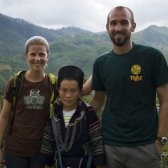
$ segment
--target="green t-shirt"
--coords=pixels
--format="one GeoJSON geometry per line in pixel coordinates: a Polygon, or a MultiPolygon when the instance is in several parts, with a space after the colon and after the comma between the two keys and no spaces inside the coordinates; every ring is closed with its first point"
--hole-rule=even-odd
{"type": "Polygon", "coordinates": [[[163,55],[160,51],[151,47],[143,46],[135,44],[134,45],[133,49],[126,54],[120,55],[115,54],[113,50],[111,52],[97,58],[94,63],[93,70],[92,89],[98,91],[106,91],[107,97],[102,119],[102,127],[104,142],[105,144],[115,146],[135,146],[148,144],[153,143],[156,137],[157,130],[158,124],[158,119],[155,100],[156,100],[156,88],[164,84],[168,83],[168,69],[167,64],[163,55]]]}

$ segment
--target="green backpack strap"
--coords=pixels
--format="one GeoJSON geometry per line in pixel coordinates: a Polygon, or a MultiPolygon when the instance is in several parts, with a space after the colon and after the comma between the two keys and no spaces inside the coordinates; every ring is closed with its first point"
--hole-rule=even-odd
{"type": "Polygon", "coordinates": [[[13,97],[12,106],[12,110],[13,114],[12,114],[10,127],[9,134],[11,134],[12,127],[14,123],[15,111],[16,111],[17,101],[19,97],[22,87],[24,78],[24,73],[27,71],[21,71],[17,72],[14,76],[14,82],[13,97]]]}
{"type": "Polygon", "coordinates": [[[50,103],[49,101],[50,105],[50,118],[52,118],[53,114],[53,105],[56,99],[56,98],[58,95],[57,86],[56,88],[57,81],[57,77],[54,75],[50,73],[47,74],[49,79],[51,91],[50,103]]]}

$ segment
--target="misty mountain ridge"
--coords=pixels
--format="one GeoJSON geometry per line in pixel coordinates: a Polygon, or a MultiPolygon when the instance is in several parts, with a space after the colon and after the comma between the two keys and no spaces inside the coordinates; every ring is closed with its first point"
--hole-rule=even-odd
{"type": "MultiPolygon", "coordinates": [[[[50,58],[48,62],[48,66],[45,71],[52,73],[57,75],[58,70],[62,67],[68,65],[75,65],[81,68],[84,72],[87,78],[92,72],[92,67],[94,60],[104,52],[108,52],[112,50],[112,44],[108,34],[104,30],[104,32],[95,33],[76,27],[70,27],[58,29],[50,29],[35,25],[22,19],[15,19],[11,17],[0,14],[0,65],[0,81],[1,79],[0,91],[3,89],[7,81],[11,76],[18,71],[22,70],[26,70],[29,68],[24,56],[24,46],[27,39],[33,36],[37,35],[45,37],[48,41],[50,45],[50,58]]],[[[132,34],[132,41],[135,43],[156,47],[164,53],[166,59],[168,60],[168,27],[161,27],[153,25],[141,31],[132,34]]]]}

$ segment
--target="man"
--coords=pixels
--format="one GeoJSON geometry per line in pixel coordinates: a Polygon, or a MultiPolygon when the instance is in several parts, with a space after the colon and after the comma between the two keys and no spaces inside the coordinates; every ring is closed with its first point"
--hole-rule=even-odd
{"type": "Polygon", "coordinates": [[[101,108],[106,100],[106,102],[103,114],[102,125],[102,129],[105,146],[107,161],[106,168],[161,168],[161,160],[162,148],[166,141],[166,135],[168,128],[168,66],[162,53],[156,49],[150,47],[134,44],[131,40],[131,32],[134,32],[136,25],[132,11],[126,7],[118,6],[109,12],[107,19],[106,29],[113,43],[113,50],[96,59],[93,66],[92,89],[95,90],[95,94],[93,98],[89,103],[97,110],[101,108]],[[159,117],[158,118],[155,100],[156,100],[156,92],[158,96],[160,105],[159,117]]]}

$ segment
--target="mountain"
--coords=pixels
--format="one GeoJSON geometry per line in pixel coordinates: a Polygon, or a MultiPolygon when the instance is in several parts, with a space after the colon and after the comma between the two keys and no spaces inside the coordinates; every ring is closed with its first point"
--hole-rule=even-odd
{"type": "Polygon", "coordinates": [[[85,32],[89,34],[90,32],[83,30],[79,28],[74,27],[64,28],[57,30],[44,28],[39,26],[37,26],[22,19],[16,19],[0,14],[0,45],[0,56],[3,57],[9,57],[14,55],[21,54],[23,51],[24,53],[24,45],[26,40],[31,37],[36,35],[43,36],[49,41],[47,42],[52,42],[57,39],[59,38],[67,35],[78,34],[85,32]]]}
{"type": "MultiPolygon", "coordinates": [[[[56,29],[48,29],[28,22],[21,19],[16,19],[0,14],[0,77],[1,83],[0,88],[0,92],[3,90],[7,81],[11,76],[18,71],[28,69],[28,65],[25,59],[24,54],[24,46],[27,39],[35,35],[39,35],[45,37],[48,41],[50,45],[50,58],[48,62],[48,66],[45,71],[57,74],[58,70],[63,66],[68,65],[75,65],[80,67],[85,73],[86,77],[89,77],[92,72],[92,68],[94,60],[103,53],[112,50],[112,44],[108,34],[106,32],[94,33],[75,27],[70,27],[54,30],[56,29]]],[[[157,48],[162,51],[165,55],[165,56],[168,61],[168,27],[160,27],[153,25],[137,33],[132,33],[132,38],[133,42],[140,44],[153,46],[157,48]]]]}
{"type": "Polygon", "coordinates": [[[168,46],[168,28],[166,27],[160,27],[153,25],[145,29],[136,33],[134,38],[133,39],[135,42],[135,36],[138,40],[142,39],[141,44],[147,45],[150,45],[159,49],[167,48],[168,46]]]}

